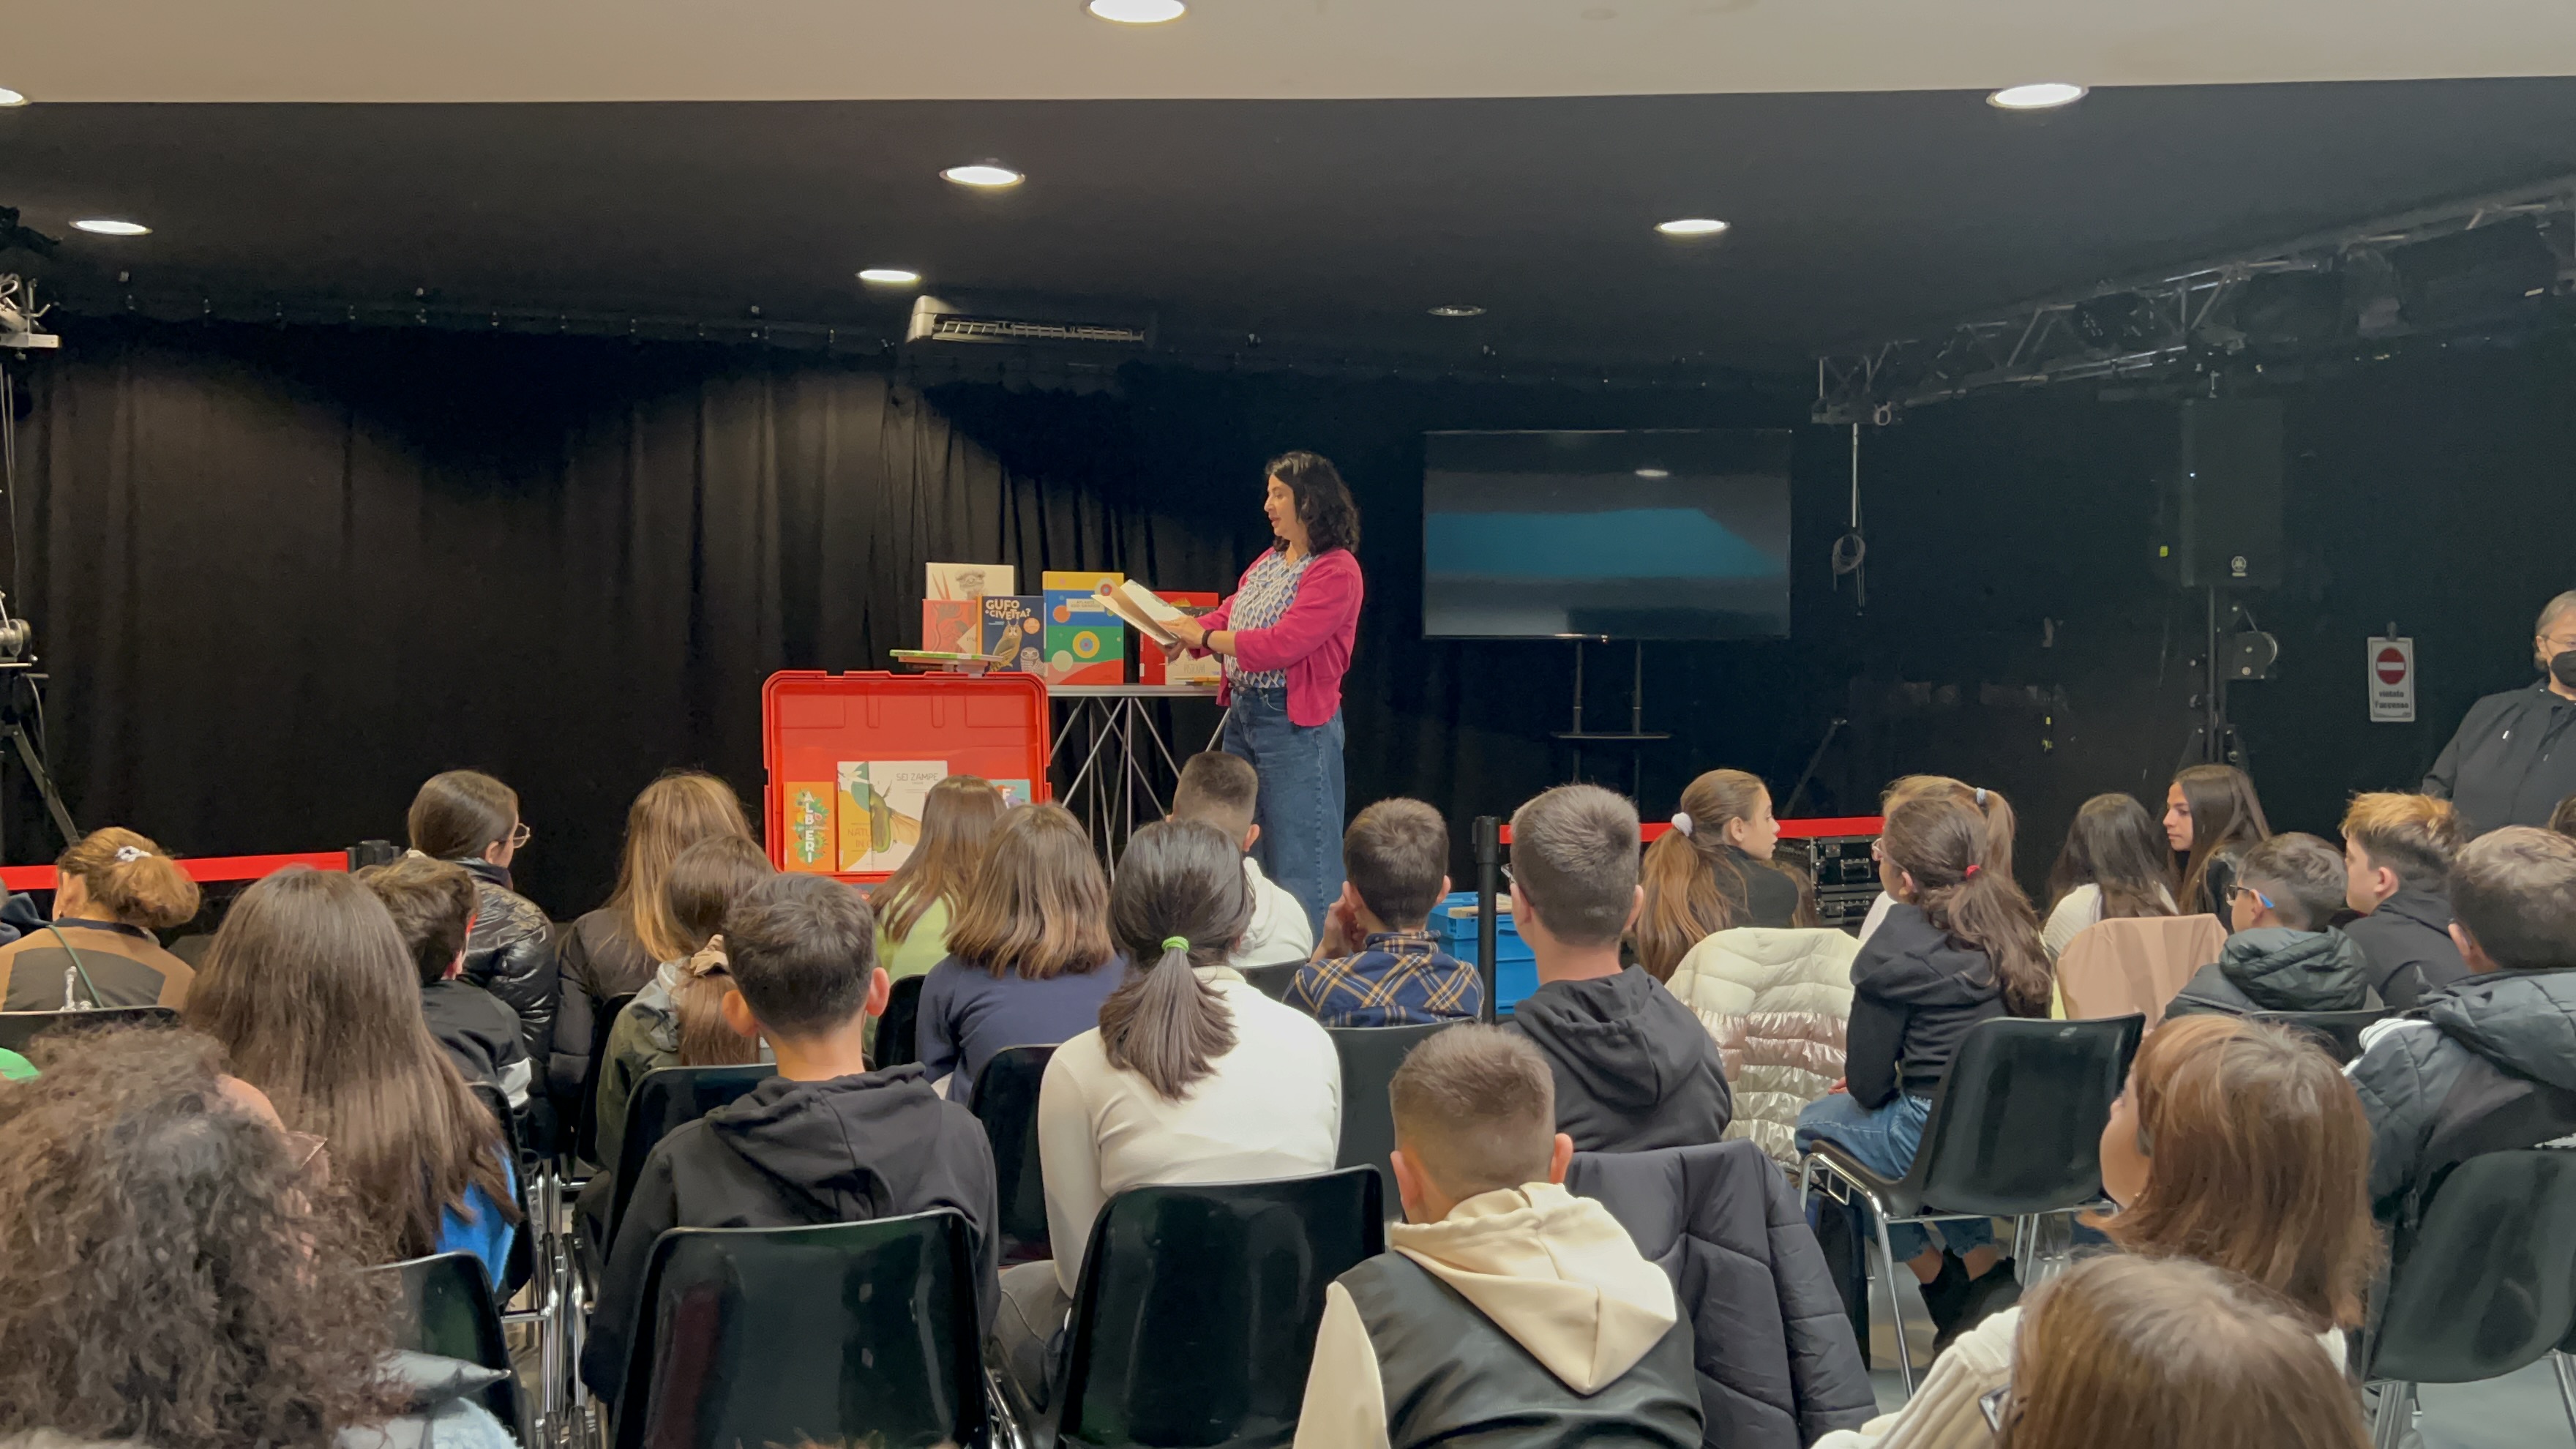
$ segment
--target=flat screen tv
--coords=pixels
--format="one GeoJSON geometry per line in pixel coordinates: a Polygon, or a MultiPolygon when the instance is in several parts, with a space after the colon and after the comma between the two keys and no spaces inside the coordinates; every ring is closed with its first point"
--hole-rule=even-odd
{"type": "Polygon", "coordinates": [[[1785,430],[1648,430],[1640,431],[1437,432],[1426,434],[1424,632],[1427,637],[1718,640],[1788,637],[1791,434],[1785,430]]]}

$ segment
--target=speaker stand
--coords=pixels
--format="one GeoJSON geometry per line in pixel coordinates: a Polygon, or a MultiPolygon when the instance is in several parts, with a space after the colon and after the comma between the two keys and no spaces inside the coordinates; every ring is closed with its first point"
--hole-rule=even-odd
{"type": "Polygon", "coordinates": [[[1576,639],[1571,730],[1555,733],[1553,737],[1569,743],[1573,753],[1571,777],[1580,782],[1585,744],[1622,744],[1628,746],[1630,784],[1628,792],[1632,801],[1642,794],[1642,745],[1671,738],[1669,733],[1642,730],[1643,696],[1642,640],[1633,641],[1629,729],[1625,731],[1586,731],[1584,716],[1584,666],[1587,638],[1576,639]]]}

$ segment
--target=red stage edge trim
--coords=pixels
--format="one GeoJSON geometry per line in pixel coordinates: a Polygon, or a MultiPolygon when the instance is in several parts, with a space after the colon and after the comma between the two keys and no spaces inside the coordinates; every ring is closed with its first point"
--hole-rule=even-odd
{"type": "MultiPolygon", "coordinates": [[[[181,858],[177,862],[192,879],[201,883],[257,880],[290,866],[301,865],[324,871],[343,872],[347,871],[347,852],[331,851],[210,858],[181,858]]],[[[0,867],[0,885],[12,891],[52,891],[56,886],[57,871],[53,865],[0,867]]]]}
{"type": "MultiPolygon", "coordinates": [[[[1881,816],[1858,817],[1836,817],[1784,820],[1778,821],[1781,837],[1793,839],[1808,839],[1881,835],[1885,818],[1881,816]]],[[[1641,825],[1641,838],[1650,843],[1670,830],[1669,822],[1652,822],[1641,825]]],[[[1512,830],[1507,821],[1501,826],[1500,843],[1508,846],[1512,841],[1512,830]]]]}

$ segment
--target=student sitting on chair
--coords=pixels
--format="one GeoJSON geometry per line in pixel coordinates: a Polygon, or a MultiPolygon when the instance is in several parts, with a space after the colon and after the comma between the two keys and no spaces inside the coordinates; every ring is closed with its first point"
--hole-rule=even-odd
{"type": "Polygon", "coordinates": [[[2389,1008],[2411,1010],[2421,996],[2465,978],[2468,968],[2448,933],[2453,918],[2447,895],[2451,865],[2460,848],[2462,831],[2455,806],[2449,801],[2416,794],[2372,793],[2355,796],[2342,822],[2349,908],[2362,914],[2343,927],[2370,962],[2373,987],[2389,1008]]]}
{"type": "Polygon", "coordinates": [[[470,1083],[480,1082],[502,1092],[512,1109],[525,1108],[533,1073],[515,1012],[484,990],[462,979],[464,948],[478,903],[477,883],[461,866],[420,856],[406,856],[391,863],[361,870],[357,877],[383,902],[418,970],[422,1007],[432,1035],[470,1083]]]}
{"type": "Polygon", "coordinates": [[[581,1365],[583,1379],[599,1397],[614,1404],[624,1382],[635,1335],[652,1310],[640,1297],[654,1241],[674,1227],[787,1227],[863,1221],[951,1207],[963,1214],[979,1245],[979,1299],[990,1311],[998,1237],[994,1165],[983,1129],[967,1110],[938,1096],[918,1063],[870,1073],[864,1059],[864,1022],[884,1009],[891,985],[874,960],[875,921],[859,892],[824,876],[787,874],[764,879],[738,900],[722,922],[733,974],[721,1011],[737,1034],[766,1038],[776,1054],[779,1074],[740,1100],[674,1130],[649,1155],[619,1225],[581,1365]]]}
{"type": "Polygon", "coordinates": [[[1230,964],[1239,969],[1306,961],[1315,947],[1314,931],[1303,905],[1284,888],[1267,879],[1251,851],[1261,832],[1255,821],[1259,777],[1251,762],[1220,751],[1206,751],[1192,757],[1184,766],[1175,793],[1169,819],[1210,823],[1237,843],[1254,901],[1254,918],[1230,964]]]}
{"type": "Polygon", "coordinates": [[[0,1010],[51,1011],[74,1007],[184,1006],[194,974],[191,967],[161,946],[152,930],[182,924],[197,914],[201,895],[195,882],[151,841],[128,829],[109,827],[91,832],[59,856],[51,924],[38,924],[0,949],[0,1010]]]}
{"type": "Polygon", "coordinates": [[[2358,943],[2327,922],[2345,906],[2345,857],[2316,836],[2295,832],[2273,836],[2250,847],[2242,856],[2232,887],[2231,930],[2218,961],[2202,968],[2165,1009],[2165,1018],[2198,1013],[2246,1014],[2257,1011],[2328,1012],[2376,1009],[2379,1000],[2371,990],[2371,965],[2358,943]]]}
{"type": "Polygon", "coordinates": [[[1284,998],[1288,1004],[1311,1013],[1326,1027],[1361,1028],[1410,1025],[1476,1017],[1482,1006],[1482,986],[1475,967],[1447,954],[1427,927],[1430,912],[1448,892],[1450,882],[1444,871],[1450,845],[1445,822],[1435,809],[1419,801],[1398,798],[1370,805],[1349,825],[1344,841],[1345,883],[1339,900],[1327,911],[1324,938],[1315,958],[1299,969],[1284,998]]]}
{"type": "Polygon", "coordinates": [[[1562,1187],[1575,1144],[1553,1129],[1556,1116],[1549,1065],[1525,1039],[1505,1029],[1468,1024],[1433,1035],[1412,1050],[1389,1083],[1397,1149],[1391,1159],[1407,1222],[1390,1228],[1390,1250],[1343,1274],[1328,1289],[1295,1441],[1303,1449],[1392,1449],[1451,1442],[1554,1444],[1601,1440],[1689,1449],[1702,1443],[1703,1416],[1691,1327],[1678,1316],[1672,1284],[1604,1206],[1562,1187]]]}

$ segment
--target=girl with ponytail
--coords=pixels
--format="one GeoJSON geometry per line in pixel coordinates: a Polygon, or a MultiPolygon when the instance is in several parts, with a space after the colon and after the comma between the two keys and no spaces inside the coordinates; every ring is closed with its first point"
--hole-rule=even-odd
{"type": "Polygon", "coordinates": [[[1681,958],[1707,936],[1737,926],[1783,928],[1798,924],[1802,897],[1796,880],[1770,862],[1780,833],[1768,791],[1759,777],[1743,771],[1722,768],[1701,774],[1685,789],[1669,830],[1646,849],[1642,866],[1643,906],[1631,937],[1638,962],[1659,979],[1668,981],[1681,958]]]}
{"type": "Polygon", "coordinates": [[[0,948],[0,1010],[43,1011],[100,1007],[184,1006],[194,970],[161,946],[153,931],[182,925],[196,916],[201,901],[198,886],[160,847],[132,830],[110,827],[92,832],[59,856],[51,922],[0,948]]]}
{"type": "MultiPolygon", "coordinates": [[[[1992,867],[1994,836],[2011,818],[1998,793],[1987,791],[1984,806],[1935,790],[1906,800],[1889,812],[1877,850],[1881,882],[1894,903],[1879,931],[1865,942],[1852,966],[1853,1002],[1848,1026],[1845,1086],[1801,1111],[1795,1142],[1802,1153],[1819,1140],[1833,1141],[1876,1173],[1899,1179],[1912,1167],[1935,1091],[1970,1029],[1999,1016],[2046,1017],[2053,979],[2030,904],[2006,872],[1992,867]]],[[[1914,1270],[1944,1343],[1985,1292],[1974,1287],[2001,1263],[1987,1220],[1889,1226],[1890,1248],[1914,1270]]]]}
{"type": "MultiPolygon", "coordinates": [[[[1914,775],[1897,778],[1882,794],[1882,816],[1888,815],[1909,800],[1930,797],[1951,799],[1975,809],[1988,820],[1986,855],[1979,861],[1982,871],[1995,871],[2001,879],[2011,879],[2014,873],[2014,846],[2017,822],[2013,809],[2000,791],[1974,786],[1948,776],[1914,775]]],[[[1865,944],[1881,925],[1895,898],[1882,889],[1864,923],[1859,936],[1865,944]]]]}

